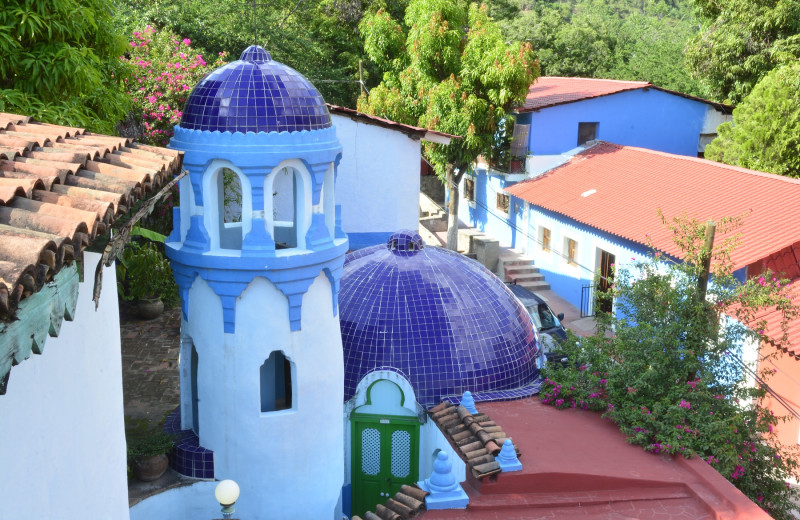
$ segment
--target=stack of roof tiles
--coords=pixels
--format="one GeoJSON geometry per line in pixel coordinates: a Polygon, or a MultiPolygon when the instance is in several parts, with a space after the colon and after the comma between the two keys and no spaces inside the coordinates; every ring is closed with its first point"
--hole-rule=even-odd
{"type": "MultiPolygon", "coordinates": [[[[393,498],[389,498],[384,505],[378,504],[376,507],[376,512],[368,511],[363,515],[363,520],[405,520],[416,516],[426,509],[425,502],[425,498],[429,493],[417,487],[413,486],[403,485],[393,498]]],[[[362,520],[362,516],[354,515],[351,520],[362,520]]]]}
{"type": "Polygon", "coordinates": [[[20,301],[37,291],[65,265],[69,265],[96,236],[104,233],[108,226],[137,202],[158,188],[181,169],[182,153],[173,150],[133,143],[130,139],[89,133],[81,129],[34,122],[28,117],[0,112],[0,319],[12,318],[20,301]]]}
{"type": "Polygon", "coordinates": [[[499,464],[494,457],[499,454],[507,435],[488,415],[480,413],[475,415],[471,414],[464,406],[456,406],[446,401],[444,401],[427,412],[455,448],[457,453],[467,464],[476,478],[481,479],[502,472],[499,464]]]}

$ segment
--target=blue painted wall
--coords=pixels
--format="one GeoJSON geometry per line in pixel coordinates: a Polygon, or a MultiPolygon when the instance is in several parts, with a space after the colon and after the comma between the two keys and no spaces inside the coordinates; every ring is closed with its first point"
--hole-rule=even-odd
{"type": "Polygon", "coordinates": [[[693,156],[697,155],[698,140],[709,104],[653,89],[640,89],[546,108],[536,112],[521,114],[517,117],[520,123],[530,123],[529,146],[530,153],[537,155],[556,154],[565,152],[577,146],[578,122],[598,122],[597,139],[620,144],[647,148],[672,153],[693,156]]]}
{"type": "Polygon", "coordinates": [[[464,183],[463,178],[460,190],[459,218],[463,222],[499,240],[501,245],[506,246],[517,247],[522,232],[522,201],[512,196],[509,206],[508,214],[497,208],[496,194],[515,183],[509,181],[503,176],[489,173],[484,169],[477,169],[471,177],[475,182],[475,196],[473,201],[466,201],[464,194],[464,183]]]}
{"type": "Polygon", "coordinates": [[[528,245],[527,254],[531,257],[554,291],[573,305],[580,308],[582,287],[593,283],[595,273],[599,268],[601,250],[614,254],[616,267],[624,267],[644,258],[649,250],[644,245],[603,232],[554,212],[531,205],[529,214],[528,245]],[[574,239],[577,243],[577,265],[571,265],[566,261],[566,238],[574,239]],[[540,240],[542,226],[551,230],[551,246],[549,252],[543,250],[540,240]]]}

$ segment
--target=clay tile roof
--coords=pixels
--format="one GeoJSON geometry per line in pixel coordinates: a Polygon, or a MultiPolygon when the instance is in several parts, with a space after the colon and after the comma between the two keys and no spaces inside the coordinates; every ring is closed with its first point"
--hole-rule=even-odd
{"type": "Polygon", "coordinates": [[[540,176],[509,187],[505,191],[537,206],[556,212],[593,227],[644,245],[650,244],[657,249],[675,257],[683,256],[672,240],[672,232],[663,225],[656,211],[661,208],[668,221],[684,213],[701,221],[712,219],[719,222],[724,217],[742,217],[742,226],[727,232],[717,230],[716,243],[736,233],[740,233],[740,243],[732,252],[731,259],[736,268],[744,267],[797,242],[800,235],[800,180],[741,168],[706,160],[602,142],[575,155],[566,163],[540,176]]]}
{"type": "Polygon", "coordinates": [[[447,401],[443,401],[429,410],[428,414],[453,446],[462,459],[467,464],[475,478],[481,479],[502,472],[499,464],[494,457],[499,454],[507,435],[488,415],[480,413],[476,415],[471,414],[464,406],[455,406],[447,401]]]}
{"type": "Polygon", "coordinates": [[[517,108],[517,112],[529,112],[549,107],[618,93],[631,90],[644,89],[651,89],[658,90],[682,97],[706,103],[725,113],[729,113],[733,110],[732,106],[714,102],[697,97],[657,87],[646,81],[625,81],[605,79],[585,78],[555,77],[544,76],[537,79],[531,87],[523,105],[517,108]]]}
{"type": "Polygon", "coordinates": [[[13,318],[17,306],[22,299],[37,291],[55,275],[63,265],[67,265],[117,218],[128,211],[139,200],[148,196],[181,170],[183,154],[174,150],[138,144],[127,138],[88,133],[82,129],[35,122],[26,116],[0,112],[0,321],[13,318]]]}
{"type": "MultiPolygon", "coordinates": [[[[393,497],[386,500],[385,504],[378,504],[375,509],[376,512],[368,511],[363,515],[363,520],[408,519],[416,516],[426,510],[425,497],[430,494],[416,486],[402,485],[400,489],[393,497]]],[[[353,515],[350,520],[362,520],[361,516],[353,515]]]]}

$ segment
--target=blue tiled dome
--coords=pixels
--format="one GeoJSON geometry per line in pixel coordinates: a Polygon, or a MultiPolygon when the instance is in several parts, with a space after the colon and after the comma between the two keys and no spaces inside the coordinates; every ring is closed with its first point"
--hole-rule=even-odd
{"type": "MultiPolygon", "coordinates": [[[[426,406],[438,403],[443,396],[461,395],[465,391],[490,393],[501,399],[503,391],[511,391],[534,384],[538,376],[536,365],[539,341],[527,312],[503,283],[478,263],[457,253],[437,247],[426,247],[416,232],[404,231],[393,234],[386,244],[358,250],[346,256],[339,295],[339,306],[345,365],[345,400],[352,397],[360,380],[373,369],[392,368],[406,376],[414,388],[418,402],[426,406]]],[[[509,394],[504,397],[520,397],[509,394]]]]}
{"type": "Polygon", "coordinates": [[[180,124],[182,128],[197,130],[241,132],[290,132],[321,129],[332,126],[331,118],[322,96],[306,78],[294,69],[273,60],[268,52],[260,46],[252,45],[241,54],[240,59],[214,70],[195,86],[187,100],[180,124]]]}

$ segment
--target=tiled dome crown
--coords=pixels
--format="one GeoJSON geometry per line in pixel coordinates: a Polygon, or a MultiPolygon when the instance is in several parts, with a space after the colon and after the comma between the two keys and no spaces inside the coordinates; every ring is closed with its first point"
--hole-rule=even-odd
{"type": "Polygon", "coordinates": [[[272,59],[270,54],[260,46],[254,45],[246,48],[238,60],[227,64],[213,71],[197,84],[190,94],[183,113],[180,126],[187,129],[226,132],[291,132],[322,129],[333,125],[324,100],[313,84],[297,71],[272,59]]]}

